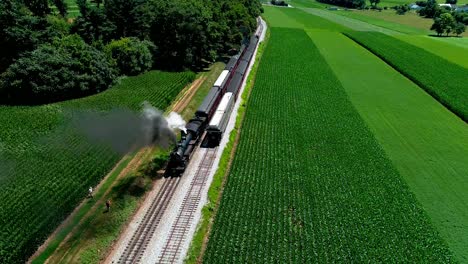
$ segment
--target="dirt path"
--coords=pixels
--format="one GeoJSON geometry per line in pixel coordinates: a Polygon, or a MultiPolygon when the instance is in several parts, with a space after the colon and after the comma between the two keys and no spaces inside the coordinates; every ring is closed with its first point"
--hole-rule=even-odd
{"type": "Polygon", "coordinates": [[[198,90],[198,89],[205,80],[207,76],[204,76],[194,81],[191,85],[186,91],[182,97],[178,102],[176,102],[172,108],[173,111],[180,113],[189,103],[198,90]]]}

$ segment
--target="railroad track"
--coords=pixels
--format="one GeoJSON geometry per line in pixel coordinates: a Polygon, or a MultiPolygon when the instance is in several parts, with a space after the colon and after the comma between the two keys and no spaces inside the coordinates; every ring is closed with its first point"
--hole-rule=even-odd
{"type": "Polygon", "coordinates": [[[175,221],[170,230],[170,234],[166,241],[162,251],[158,259],[158,263],[172,263],[181,262],[181,251],[183,243],[188,237],[188,233],[200,203],[202,193],[209,175],[216,156],[216,154],[218,147],[209,150],[208,148],[199,166],[195,175],[190,184],[189,189],[183,200],[182,204],[175,221]]]}
{"type": "MultiPolygon", "coordinates": [[[[172,226],[158,263],[173,263],[180,254],[180,249],[182,242],[186,239],[190,224],[199,205],[203,188],[207,180],[216,156],[217,147],[206,151],[190,184],[189,189],[183,200],[181,207],[176,218],[175,222],[172,226]]],[[[181,179],[179,176],[172,178],[165,178],[160,190],[141,221],[138,227],[125,248],[117,263],[125,264],[130,263],[141,263],[142,258],[162,218],[181,179]]]]}
{"type": "Polygon", "coordinates": [[[134,234],[131,238],[123,253],[117,263],[139,263],[154,233],[156,228],[159,224],[166,209],[171,200],[172,196],[180,181],[179,176],[174,178],[166,178],[159,192],[147,211],[134,234]]]}

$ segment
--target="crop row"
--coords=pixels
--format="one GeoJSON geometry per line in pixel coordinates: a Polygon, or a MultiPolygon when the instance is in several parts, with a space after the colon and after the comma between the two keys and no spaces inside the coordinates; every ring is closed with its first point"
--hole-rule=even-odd
{"type": "Polygon", "coordinates": [[[377,262],[406,263],[414,262],[435,263],[447,262],[453,259],[445,244],[431,225],[426,215],[349,100],[340,83],[308,36],[301,30],[272,28],[269,43],[262,58],[248,105],[239,145],[223,194],[204,258],[204,263],[373,263],[377,262]]]}
{"type": "Polygon", "coordinates": [[[171,73],[152,71],[140,76],[123,79],[120,84],[100,94],[75,100],[42,106],[24,107],[0,106],[0,122],[2,126],[0,136],[0,263],[15,263],[24,262],[56,227],[76,206],[86,195],[88,186],[95,186],[122,156],[105,146],[91,143],[70,124],[72,114],[76,110],[106,111],[115,108],[127,108],[139,112],[143,101],[147,101],[159,109],[165,109],[186,84],[193,79],[194,74],[190,72],[180,73],[171,73]]]}
{"type": "Polygon", "coordinates": [[[468,121],[468,91],[467,87],[468,69],[462,67],[446,60],[441,57],[405,42],[384,34],[376,32],[362,32],[350,31],[344,34],[369,50],[389,64],[401,73],[424,89],[428,93],[445,106],[465,121],[468,121]]]}

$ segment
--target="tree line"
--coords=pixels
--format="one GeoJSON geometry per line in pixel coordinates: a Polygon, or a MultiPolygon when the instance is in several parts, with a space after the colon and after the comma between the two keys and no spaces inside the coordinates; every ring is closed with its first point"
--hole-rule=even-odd
{"type": "MultiPolygon", "coordinates": [[[[445,33],[447,36],[451,33],[458,35],[462,34],[466,29],[466,25],[468,25],[468,13],[464,12],[457,12],[449,7],[443,6],[442,7],[434,0],[429,0],[425,1],[419,1],[415,3],[422,7],[418,12],[419,15],[428,18],[432,18],[434,22],[430,29],[436,31],[437,35],[440,36],[445,33]]],[[[457,0],[447,0],[446,3],[449,4],[456,4],[457,0]]]]}
{"type": "Polygon", "coordinates": [[[80,15],[73,19],[67,18],[68,8],[65,0],[0,0],[0,47],[0,104],[31,104],[46,103],[84,96],[105,90],[121,75],[135,75],[153,68],[169,70],[193,69],[198,70],[219,58],[235,53],[242,41],[252,33],[256,26],[256,18],[263,10],[258,0],[240,0],[236,1],[220,0],[209,1],[193,0],[97,0],[91,2],[87,0],[76,0],[80,15]]]}
{"type": "Polygon", "coordinates": [[[364,0],[316,0],[319,2],[333,5],[345,7],[350,8],[364,8],[366,5],[366,1],[364,0]]]}

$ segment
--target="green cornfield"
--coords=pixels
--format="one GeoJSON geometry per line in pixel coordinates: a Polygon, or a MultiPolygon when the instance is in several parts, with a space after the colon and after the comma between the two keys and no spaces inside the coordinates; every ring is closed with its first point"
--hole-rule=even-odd
{"type": "Polygon", "coordinates": [[[355,32],[349,31],[344,34],[349,37],[382,59],[408,78],[417,84],[437,100],[465,121],[468,121],[468,91],[467,86],[468,74],[468,70],[441,57],[405,42],[384,34],[375,32],[355,32]]]}
{"type": "Polygon", "coordinates": [[[114,108],[126,108],[140,112],[142,102],[147,101],[159,109],[165,109],[188,82],[194,78],[195,74],[191,72],[171,73],[152,71],[139,76],[123,79],[120,84],[102,93],[88,97],[60,103],[39,106],[25,107],[0,106],[0,263],[23,263],[86,195],[88,186],[95,186],[111,169],[122,156],[105,146],[93,144],[67,124],[75,110],[99,111],[104,113],[114,108]]]}
{"type": "Polygon", "coordinates": [[[247,109],[239,144],[215,220],[204,257],[204,263],[439,263],[451,262],[453,258],[445,243],[434,229],[425,213],[366,125],[349,100],[342,86],[313,43],[304,31],[297,29],[271,28],[271,37],[261,61],[247,109]]]}

